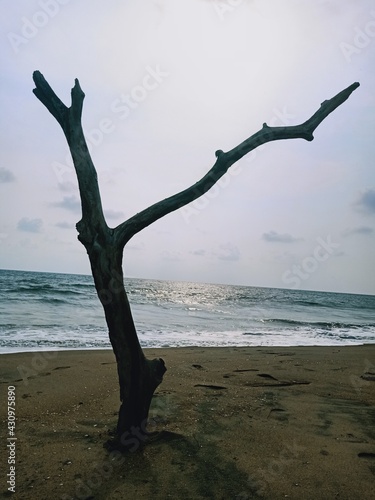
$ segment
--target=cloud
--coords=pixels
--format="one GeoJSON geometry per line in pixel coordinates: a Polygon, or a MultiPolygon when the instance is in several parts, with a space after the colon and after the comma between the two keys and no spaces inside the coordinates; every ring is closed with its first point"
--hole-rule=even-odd
{"type": "Polygon", "coordinates": [[[194,250],[190,252],[192,255],[201,256],[205,256],[207,252],[205,251],[207,250],[201,249],[196,249],[198,250],[194,250]]]}
{"type": "Polygon", "coordinates": [[[42,231],[43,222],[42,219],[37,218],[35,219],[30,219],[26,217],[24,217],[18,222],[17,229],[20,231],[35,233],[38,233],[42,231]]]}
{"type": "Polygon", "coordinates": [[[111,220],[125,219],[125,214],[121,211],[117,211],[109,209],[104,211],[105,218],[111,220]]]}
{"type": "Polygon", "coordinates": [[[81,211],[81,203],[79,199],[74,195],[70,196],[63,197],[63,201],[54,203],[52,204],[53,206],[62,208],[66,209],[75,213],[80,213],[81,211]]]}
{"type": "Polygon", "coordinates": [[[301,241],[301,238],[296,238],[291,235],[286,233],[282,234],[278,233],[275,231],[270,231],[266,233],[263,233],[262,238],[264,240],[268,242],[293,243],[299,241],[301,241]]]}
{"type": "Polygon", "coordinates": [[[355,203],[355,207],[361,211],[372,214],[375,214],[375,190],[370,188],[371,189],[368,189],[362,193],[360,195],[355,203]]]}
{"type": "Polygon", "coordinates": [[[225,244],[220,245],[218,253],[215,253],[218,259],[226,261],[238,261],[240,258],[240,253],[239,248],[230,243],[227,243],[225,244]]]}
{"type": "MultiPolygon", "coordinates": [[[[72,212],[77,213],[81,213],[81,202],[79,198],[74,195],[69,196],[65,196],[61,202],[56,202],[52,204],[53,206],[63,208],[72,212]]],[[[125,214],[121,211],[117,211],[109,209],[104,211],[106,219],[112,220],[125,219],[125,214]]],[[[67,185],[67,191],[69,188],[68,183],[67,185]]]]}
{"type": "Polygon", "coordinates": [[[161,254],[163,260],[170,261],[181,261],[182,259],[182,257],[181,252],[177,251],[164,250],[161,254]]]}
{"type": "Polygon", "coordinates": [[[78,190],[77,189],[77,185],[72,182],[66,181],[64,182],[59,182],[58,185],[59,189],[64,192],[69,192],[78,190]]]}
{"type": "Polygon", "coordinates": [[[0,168],[0,183],[7,183],[14,182],[16,179],[13,173],[8,169],[4,168],[0,168]]]}
{"type": "Polygon", "coordinates": [[[341,251],[335,251],[333,255],[333,257],[342,257],[347,255],[345,251],[339,250],[341,251]]]}
{"type": "Polygon", "coordinates": [[[358,234],[361,235],[370,235],[374,233],[374,229],[368,226],[359,226],[359,227],[348,229],[342,232],[342,234],[344,237],[358,234]]]}
{"type": "Polygon", "coordinates": [[[63,222],[59,222],[55,224],[55,226],[64,229],[71,229],[74,225],[74,224],[64,221],[63,222]]]}
{"type": "Polygon", "coordinates": [[[131,243],[126,245],[126,250],[129,251],[129,250],[132,251],[140,252],[144,250],[145,248],[145,244],[142,242],[138,243],[131,243]]]}

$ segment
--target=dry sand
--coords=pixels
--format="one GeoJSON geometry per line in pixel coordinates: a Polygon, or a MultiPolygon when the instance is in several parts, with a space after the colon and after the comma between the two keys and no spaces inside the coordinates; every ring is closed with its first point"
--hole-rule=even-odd
{"type": "Polygon", "coordinates": [[[112,351],[64,351],[56,353],[25,353],[0,356],[2,441],[0,495],[5,498],[49,500],[54,499],[239,499],[263,498],[270,499],[375,499],[375,345],[348,347],[228,348],[146,349],[147,357],[163,357],[168,370],[155,395],[151,411],[152,429],[161,431],[159,439],[148,440],[144,447],[124,455],[107,451],[102,445],[109,439],[108,431],[114,428],[119,405],[116,366],[112,351]],[[10,470],[7,461],[9,455],[6,405],[7,387],[15,385],[16,399],[16,494],[7,493],[6,473],[10,470]]]}

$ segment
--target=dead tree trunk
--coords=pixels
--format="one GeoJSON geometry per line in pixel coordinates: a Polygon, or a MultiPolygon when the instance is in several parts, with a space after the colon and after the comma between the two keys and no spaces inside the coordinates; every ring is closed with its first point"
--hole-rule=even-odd
{"type": "Polygon", "coordinates": [[[117,442],[125,448],[136,449],[147,434],[147,419],[151,400],[155,390],[162,381],[166,368],[163,359],[148,360],[141,349],[124,285],[122,266],[122,258],[125,245],[136,233],[167,214],[191,202],[204,194],[225,174],[229,167],[253,149],[267,142],[284,139],[301,138],[309,141],[313,140],[313,133],[317,126],[335,109],[344,102],[360,84],[354,83],[331,99],[323,102],[317,112],[309,119],[301,125],[284,127],[270,127],[264,123],[262,129],[228,152],[217,151],[215,164],[204,177],[195,184],[185,190],[155,204],[135,215],[115,228],[109,228],[104,218],[96,171],[91,159],[82,129],[81,119],[84,94],[77,79],[71,93],[71,105],[69,109],[57,96],[39,71],[35,71],[33,77],[36,87],[33,91],[36,96],[46,107],[60,124],[66,137],[72,156],[78,180],[82,207],[82,218],[77,224],[78,238],[87,250],[96,289],[103,307],[108,328],[110,341],[117,361],[121,403],[117,426],[117,442]]]}

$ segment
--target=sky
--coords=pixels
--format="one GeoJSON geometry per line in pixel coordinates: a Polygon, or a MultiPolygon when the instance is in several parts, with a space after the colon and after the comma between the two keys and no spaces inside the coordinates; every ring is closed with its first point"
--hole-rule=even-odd
{"type": "Polygon", "coordinates": [[[358,80],[360,86],[351,97],[319,126],[311,143],[300,139],[272,142],[257,149],[235,164],[211,191],[196,201],[149,226],[129,241],[124,253],[124,274],[129,277],[191,281],[370,294],[375,294],[375,140],[375,2],[370,0],[110,0],[19,0],[15,2],[1,1],[0,151],[0,268],[39,271],[90,274],[88,256],[77,238],[75,225],[81,217],[78,187],[67,144],[60,126],[33,94],[32,72],[39,69],[61,99],[70,106],[70,91],[77,77],[86,95],[82,120],[89,148],[97,170],[104,210],[109,225],[113,227],[150,205],[195,183],[214,165],[216,149],[229,150],[260,129],[264,122],[276,126],[300,124],[310,117],[324,101],[358,80]]]}

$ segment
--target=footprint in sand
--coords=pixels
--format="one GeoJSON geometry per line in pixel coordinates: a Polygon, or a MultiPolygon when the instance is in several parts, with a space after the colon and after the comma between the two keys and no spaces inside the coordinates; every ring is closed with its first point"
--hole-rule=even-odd
{"type": "Polygon", "coordinates": [[[256,375],[263,378],[265,378],[277,381],[278,379],[274,377],[271,375],[263,373],[259,374],[256,375]]]}
{"type": "Polygon", "coordinates": [[[237,369],[235,370],[232,371],[236,373],[248,372],[251,372],[260,371],[257,369],[237,369]]]}
{"type": "Polygon", "coordinates": [[[369,452],[360,452],[362,453],[358,453],[358,457],[360,458],[375,459],[375,453],[369,452]]]}
{"type": "MultiPolygon", "coordinates": [[[[260,370],[253,368],[255,369],[236,369],[231,373],[241,373],[252,372],[256,372],[260,370]]],[[[234,376],[231,374],[225,374],[224,373],[223,378],[229,378],[234,376]]]]}
{"type": "Polygon", "coordinates": [[[201,387],[216,390],[222,390],[227,389],[226,387],[214,385],[200,384],[195,384],[194,388],[195,387],[201,387]]]}
{"type": "Polygon", "coordinates": [[[272,408],[269,413],[267,417],[267,419],[272,418],[281,421],[287,422],[288,420],[288,414],[285,409],[279,408],[272,408]]]}
{"type": "Polygon", "coordinates": [[[261,373],[256,376],[261,377],[270,381],[270,382],[261,383],[254,382],[256,383],[249,382],[245,383],[246,386],[255,387],[287,387],[297,385],[308,385],[311,383],[308,381],[298,381],[294,380],[290,381],[281,381],[271,375],[265,373],[261,373]]]}

